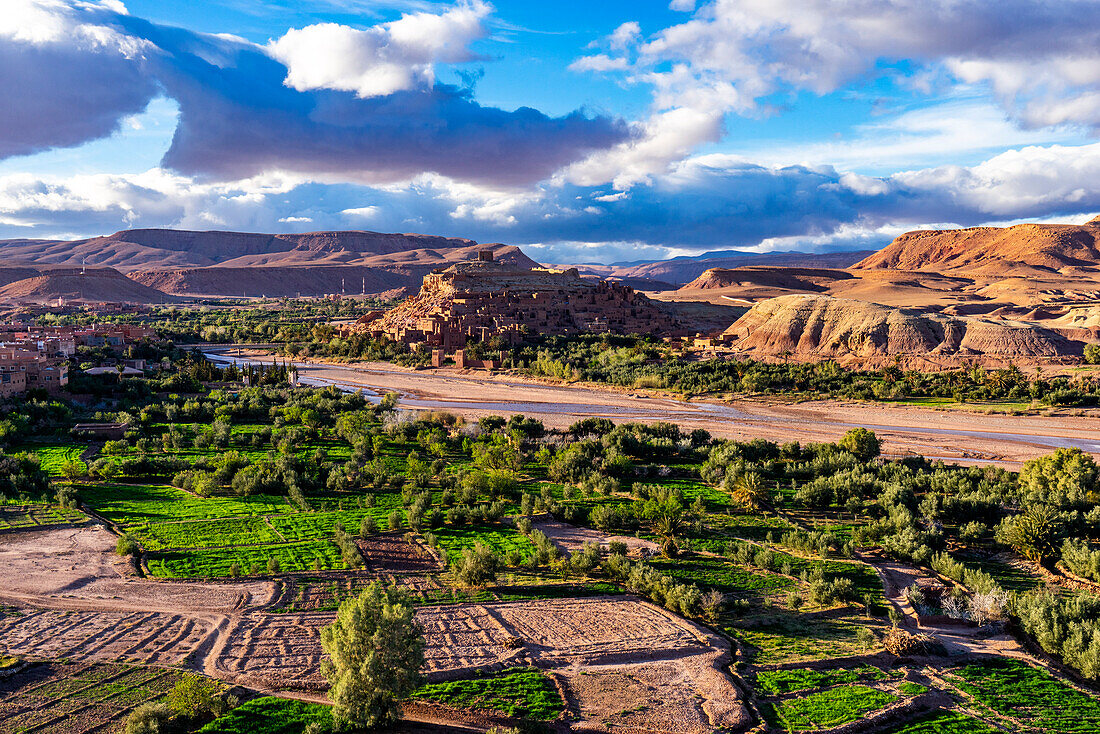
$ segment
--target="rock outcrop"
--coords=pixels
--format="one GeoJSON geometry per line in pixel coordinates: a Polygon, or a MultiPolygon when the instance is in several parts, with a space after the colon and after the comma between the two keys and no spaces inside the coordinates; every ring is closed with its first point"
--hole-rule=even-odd
{"type": "Polygon", "coordinates": [[[1024,324],[969,318],[930,315],[864,302],[819,295],[786,295],[757,303],[726,331],[739,351],[766,356],[790,355],[807,358],[926,356],[988,356],[1009,359],[1038,360],[1077,356],[1084,346],[1049,329],[1024,324]]]}
{"type": "Polygon", "coordinates": [[[747,266],[729,269],[725,268],[711,268],[691,282],[683,286],[680,290],[687,291],[724,289],[734,287],[749,288],[753,287],[789,290],[803,290],[813,292],[824,292],[834,281],[849,280],[855,277],[843,270],[812,268],[762,266],[747,266]]]}
{"type": "MultiPolygon", "coordinates": [[[[622,280],[633,279],[637,283],[648,281],[679,287],[699,277],[708,270],[753,267],[820,269],[844,269],[872,254],[872,251],[862,250],[850,252],[820,253],[780,252],[766,253],[730,252],[688,257],[679,257],[662,261],[609,265],[582,264],[577,266],[582,275],[591,275],[622,280]]],[[[659,290],[664,288],[643,288],[649,290],[659,290]]]]}
{"type": "Polygon", "coordinates": [[[927,230],[910,232],[900,236],[885,248],[853,265],[852,270],[885,269],[940,272],[963,271],[972,275],[1016,275],[1061,273],[1070,274],[1076,271],[1095,272],[1100,268],[1100,216],[1084,225],[1038,224],[1022,224],[1004,228],[985,227],[951,230],[927,230]]]}

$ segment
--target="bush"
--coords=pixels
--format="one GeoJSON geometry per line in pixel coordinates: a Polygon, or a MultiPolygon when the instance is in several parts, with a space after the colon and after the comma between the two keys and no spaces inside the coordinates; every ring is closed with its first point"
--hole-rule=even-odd
{"type": "Polygon", "coordinates": [[[168,734],[176,730],[176,713],[168,704],[160,703],[149,703],[140,706],[130,713],[126,720],[123,730],[124,734],[168,734]]]}
{"type": "Polygon", "coordinates": [[[838,447],[848,452],[864,463],[878,457],[881,449],[879,440],[874,432],[864,428],[853,428],[844,434],[838,443],[838,447]]]}
{"type": "Polygon", "coordinates": [[[468,587],[480,587],[495,582],[500,564],[500,560],[490,547],[479,541],[472,547],[463,549],[461,557],[455,564],[453,571],[456,580],[468,587]]]}
{"type": "Polygon", "coordinates": [[[184,674],[170,691],[166,703],[178,715],[195,719],[211,718],[222,715],[226,708],[226,703],[221,697],[222,685],[215,681],[196,674],[184,674]]]}
{"type": "Polygon", "coordinates": [[[116,546],[116,553],[121,556],[134,556],[138,555],[140,551],[140,547],[136,539],[131,534],[127,533],[119,537],[116,546]]]}

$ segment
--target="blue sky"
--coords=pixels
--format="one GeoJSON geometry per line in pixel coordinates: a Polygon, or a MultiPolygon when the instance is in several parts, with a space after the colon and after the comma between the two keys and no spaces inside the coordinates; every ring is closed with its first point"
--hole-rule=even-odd
{"type": "Polygon", "coordinates": [[[907,229],[1030,221],[1086,221],[1100,210],[1100,4],[1095,0],[859,0],[714,0],[710,2],[401,2],[397,0],[204,0],[5,0],[0,34],[0,238],[92,236],[130,227],[281,231],[336,229],[415,231],[513,243],[546,262],[634,260],[717,250],[830,250],[878,247],[907,229]]]}

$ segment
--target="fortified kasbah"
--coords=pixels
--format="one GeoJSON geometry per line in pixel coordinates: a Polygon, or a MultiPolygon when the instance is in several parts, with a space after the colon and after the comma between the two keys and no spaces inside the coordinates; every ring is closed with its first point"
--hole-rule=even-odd
{"type": "Polygon", "coordinates": [[[491,251],[482,251],[476,261],[464,262],[425,276],[419,293],[373,322],[359,325],[359,329],[412,345],[423,345],[449,351],[463,348],[468,340],[483,341],[496,335],[511,344],[522,342],[524,335],[533,333],[566,335],[584,332],[627,334],[671,334],[682,330],[676,319],[663,311],[650,299],[627,286],[602,280],[581,278],[576,269],[516,269],[514,265],[493,261],[491,251]]]}

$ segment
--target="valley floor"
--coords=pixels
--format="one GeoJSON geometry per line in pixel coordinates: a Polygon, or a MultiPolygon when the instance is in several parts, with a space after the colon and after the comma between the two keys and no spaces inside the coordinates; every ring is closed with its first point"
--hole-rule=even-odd
{"type": "MultiPolygon", "coordinates": [[[[490,415],[522,414],[539,419],[551,428],[565,428],[580,419],[592,416],[606,417],[616,421],[671,421],[690,429],[703,428],[715,436],[737,440],[760,438],[781,443],[834,441],[854,426],[870,428],[882,439],[884,455],[901,456],[913,454],[965,463],[1000,463],[1011,468],[1063,446],[1100,454],[1100,411],[1084,411],[1084,415],[1012,415],[940,410],[908,405],[838,401],[783,402],[774,400],[738,400],[729,402],[681,401],[653,393],[585,385],[554,385],[509,375],[492,375],[452,369],[412,370],[384,363],[339,364],[295,361],[302,385],[334,385],[349,390],[361,389],[377,395],[394,390],[400,394],[402,406],[417,409],[442,409],[472,418],[490,415]]],[[[239,358],[211,352],[213,360],[270,363],[270,357],[251,353],[239,358]]]]}

